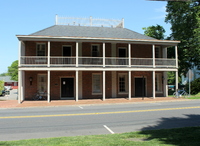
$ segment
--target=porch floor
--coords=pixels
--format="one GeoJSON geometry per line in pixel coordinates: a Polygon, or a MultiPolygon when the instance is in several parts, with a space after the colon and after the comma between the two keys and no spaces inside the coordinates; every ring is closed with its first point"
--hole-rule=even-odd
{"type": "Polygon", "coordinates": [[[146,97],[144,98],[140,97],[138,98],[133,98],[130,100],[129,100],[125,98],[113,98],[107,99],[104,101],[103,101],[100,99],[82,99],[77,102],[74,100],[52,100],[49,104],[48,102],[43,100],[37,101],[23,101],[20,105],[17,100],[0,100],[0,108],[18,108],[43,107],[47,107],[66,106],[79,106],[90,105],[94,105],[113,104],[119,104],[130,103],[134,104],[141,103],[145,103],[164,102],[171,102],[182,101],[186,101],[190,99],[177,98],[169,97],[156,97],[155,99],[146,97]]]}

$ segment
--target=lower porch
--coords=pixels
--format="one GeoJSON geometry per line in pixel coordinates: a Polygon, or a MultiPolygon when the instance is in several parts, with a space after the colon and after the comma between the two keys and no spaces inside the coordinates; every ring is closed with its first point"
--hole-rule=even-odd
{"type": "Polygon", "coordinates": [[[90,99],[99,99],[103,101],[110,99],[118,99],[116,98],[129,99],[136,98],[147,97],[155,99],[155,97],[167,97],[167,72],[159,71],[160,72],[150,71],[22,71],[21,74],[22,78],[19,90],[20,90],[21,94],[19,94],[19,102],[26,100],[32,100],[34,95],[37,91],[42,92],[48,92],[46,93],[48,103],[53,100],[62,100],[64,99],[77,101],[83,99],[89,100],[90,99]]]}

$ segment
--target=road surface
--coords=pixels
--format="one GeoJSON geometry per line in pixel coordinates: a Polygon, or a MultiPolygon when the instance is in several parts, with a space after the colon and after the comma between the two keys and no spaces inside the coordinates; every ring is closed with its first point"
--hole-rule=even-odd
{"type": "Polygon", "coordinates": [[[191,101],[167,102],[159,103],[117,104],[113,105],[71,106],[54,107],[36,108],[27,108],[5,109],[0,109],[0,141],[15,140],[38,138],[56,137],[67,136],[87,135],[106,134],[110,134],[146,130],[155,129],[172,128],[194,126],[200,126],[200,100],[193,100],[191,101]]]}

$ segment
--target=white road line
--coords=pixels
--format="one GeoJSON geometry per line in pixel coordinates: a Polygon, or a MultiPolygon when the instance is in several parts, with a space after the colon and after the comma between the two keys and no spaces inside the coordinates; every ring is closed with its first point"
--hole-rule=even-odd
{"type": "Polygon", "coordinates": [[[109,128],[105,125],[102,125],[112,134],[114,134],[114,132],[109,128]]]}
{"type": "Polygon", "coordinates": [[[78,105],[79,108],[83,109],[83,107],[79,106],[78,105]]]}

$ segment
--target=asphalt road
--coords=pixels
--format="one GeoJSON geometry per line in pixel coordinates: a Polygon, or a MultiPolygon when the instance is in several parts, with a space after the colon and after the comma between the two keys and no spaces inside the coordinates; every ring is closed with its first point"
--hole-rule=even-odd
{"type": "Polygon", "coordinates": [[[174,102],[152,103],[129,104],[107,105],[79,106],[52,107],[40,108],[28,108],[6,109],[0,109],[0,141],[15,140],[25,139],[40,138],[53,137],[70,136],[85,135],[108,134],[119,133],[143,130],[171,128],[194,126],[200,126],[200,100],[192,100],[194,101],[174,102]]]}

